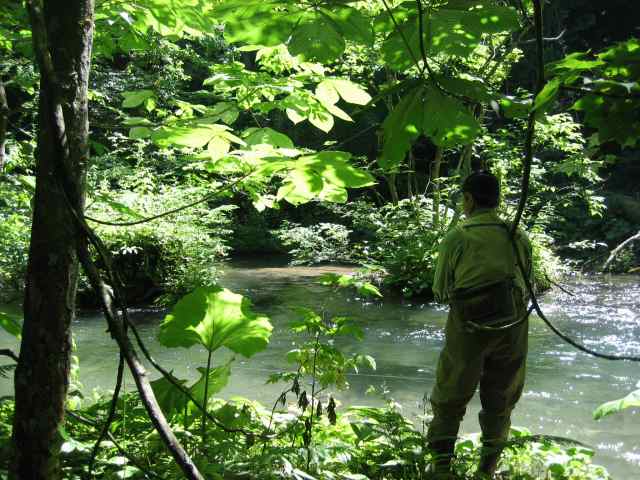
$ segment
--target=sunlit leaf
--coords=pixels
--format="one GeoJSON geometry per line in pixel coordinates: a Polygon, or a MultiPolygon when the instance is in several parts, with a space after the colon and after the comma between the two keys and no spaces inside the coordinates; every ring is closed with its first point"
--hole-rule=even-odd
{"type": "Polygon", "coordinates": [[[247,137],[243,138],[247,145],[269,144],[270,145],[277,148],[287,148],[294,149],[294,142],[286,135],[270,128],[266,127],[262,128],[254,129],[247,137]]]}
{"type": "Polygon", "coordinates": [[[207,151],[211,157],[212,160],[217,160],[223,157],[229,152],[231,144],[226,138],[220,137],[215,137],[207,144],[207,151]]]}
{"type": "Polygon", "coordinates": [[[304,11],[293,4],[288,4],[279,0],[228,0],[215,6],[212,15],[225,25],[224,34],[228,41],[269,46],[277,45],[286,42],[298,23],[304,11]]]}
{"type": "Polygon", "coordinates": [[[373,32],[370,20],[358,9],[348,6],[336,6],[330,9],[319,9],[320,13],[328,19],[342,36],[345,39],[364,44],[369,45],[373,43],[373,32]]]}
{"type": "Polygon", "coordinates": [[[468,144],[480,133],[480,126],[478,122],[465,105],[456,99],[442,93],[434,87],[427,91],[424,102],[422,130],[437,146],[446,147],[468,144]]]}
{"type": "Polygon", "coordinates": [[[210,351],[214,351],[224,346],[237,353],[250,357],[267,346],[271,333],[272,327],[267,317],[255,313],[251,308],[251,302],[246,298],[221,287],[199,287],[191,293],[181,298],[161,324],[159,336],[159,342],[168,347],[189,347],[196,344],[201,344],[210,351]]]}
{"type": "Polygon", "coordinates": [[[284,199],[295,205],[305,203],[317,197],[323,189],[323,181],[321,176],[311,168],[306,168],[302,166],[291,171],[287,176],[284,184],[279,189],[276,196],[278,200],[284,199]]]}
{"type": "Polygon", "coordinates": [[[562,80],[559,76],[546,83],[546,84],[540,92],[536,97],[534,101],[533,110],[539,113],[543,113],[551,107],[552,103],[556,98],[558,94],[560,88],[562,84],[562,80]]]}
{"type": "Polygon", "coordinates": [[[153,132],[150,128],[143,126],[134,126],[129,131],[129,138],[134,139],[143,139],[151,137],[153,132]]]}
{"type": "Polygon", "coordinates": [[[165,126],[154,132],[151,137],[156,144],[167,147],[176,146],[180,147],[201,148],[208,144],[214,138],[222,135],[226,127],[220,125],[210,124],[201,124],[193,127],[187,126],[165,126]]]}

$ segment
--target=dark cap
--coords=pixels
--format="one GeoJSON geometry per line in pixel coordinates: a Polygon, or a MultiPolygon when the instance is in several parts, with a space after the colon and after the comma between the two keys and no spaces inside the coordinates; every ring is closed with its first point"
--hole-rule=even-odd
{"type": "Polygon", "coordinates": [[[470,174],[465,180],[462,187],[462,191],[470,193],[479,207],[494,208],[498,206],[500,193],[500,186],[498,178],[490,172],[482,170],[477,170],[470,174]]]}

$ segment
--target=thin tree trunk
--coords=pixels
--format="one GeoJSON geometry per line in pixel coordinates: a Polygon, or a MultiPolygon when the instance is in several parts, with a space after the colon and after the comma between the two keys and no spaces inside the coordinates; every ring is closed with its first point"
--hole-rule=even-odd
{"type": "Polygon", "coordinates": [[[0,173],[4,172],[4,167],[6,163],[6,151],[5,149],[9,110],[5,89],[2,81],[0,78],[0,173]]]}
{"type": "Polygon", "coordinates": [[[15,411],[13,429],[14,455],[11,473],[13,478],[33,480],[61,478],[59,451],[61,440],[59,428],[63,420],[68,381],[71,345],[70,338],[70,325],[74,316],[78,269],[76,249],[79,233],[56,175],[56,165],[64,165],[69,174],[68,182],[72,189],[66,194],[76,209],[83,211],[88,145],[88,125],[87,94],[93,31],[93,0],[48,0],[44,6],[44,25],[31,19],[36,52],[38,39],[44,35],[50,39],[49,48],[54,69],[61,88],[62,113],[66,127],[66,151],[62,149],[53,120],[56,113],[52,109],[54,93],[51,81],[41,72],[39,104],[39,124],[36,157],[36,187],[24,306],[24,320],[20,356],[15,375],[15,411]]]}

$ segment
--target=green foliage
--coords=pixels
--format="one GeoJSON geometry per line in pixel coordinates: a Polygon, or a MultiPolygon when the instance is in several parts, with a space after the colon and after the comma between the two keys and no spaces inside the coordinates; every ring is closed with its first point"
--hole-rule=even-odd
{"type": "Polygon", "coordinates": [[[352,251],[350,247],[349,236],[350,231],[343,225],[322,222],[308,227],[298,225],[285,221],[280,228],[273,232],[293,258],[292,264],[315,264],[325,262],[350,262],[354,260],[352,251]]]}
{"type": "Polygon", "coordinates": [[[329,2],[321,3],[311,8],[303,3],[285,0],[275,1],[225,1],[214,9],[214,16],[225,23],[225,35],[229,41],[272,46],[289,41],[289,48],[292,54],[308,59],[320,61],[334,60],[344,52],[345,40],[358,42],[371,43],[373,39],[371,26],[367,18],[357,9],[349,5],[329,2]]]}
{"type": "MultiPolygon", "coordinates": [[[[513,31],[519,27],[518,15],[513,8],[496,5],[489,1],[480,1],[464,2],[446,2],[435,8],[427,8],[423,16],[423,41],[427,55],[436,55],[462,57],[472,54],[479,45],[485,35],[513,31]]],[[[384,18],[378,21],[379,30],[391,31],[382,46],[383,59],[389,67],[401,71],[411,67],[416,59],[421,59],[420,40],[420,30],[418,26],[418,12],[415,2],[402,2],[391,13],[399,24],[397,30],[390,18],[384,18]]],[[[381,17],[389,17],[388,13],[384,12],[381,17]]]]}
{"type": "MultiPolygon", "coordinates": [[[[116,267],[121,271],[132,301],[152,301],[162,294],[158,302],[164,303],[199,286],[214,284],[218,277],[217,264],[225,258],[228,248],[224,239],[229,233],[229,212],[236,207],[224,205],[210,208],[204,204],[182,212],[178,216],[166,217],[152,222],[126,227],[99,226],[97,230],[112,253],[116,267]]],[[[138,220],[140,216],[148,217],[188,203],[195,198],[203,196],[208,190],[194,187],[186,188],[165,188],[160,192],[137,192],[122,190],[116,194],[107,194],[108,190],[100,190],[88,211],[89,217],[118,222],[138,220]]]]}
{"type": "Polygon", "coordinates": [[[12,311],[3,311],[7,308],[4,306],[0,308],[0,327],[10,334],[19,339],[21,338],[22,326],[21,324],[22,316],[12,311]]]}
{"type": "Polygon", "coordinates": [[[363,263],[367,265],[377,265],[384,270],[384,284],[388,287],[400,291],[406,296],[425,295],[429,296],[434,274],[437,248],[438,242],[445,232],[433,226],[433,212],[431,200],[419,195],[413,199],[401,200],[397,205],[389,204],[380,207],[364,202],[355,203],[350,214],[355,230],[368,232],[360,248],[364,258],[363,263]]]}
{"type": "Polygon", "coordinates": [[[29,183],[19,176],[14,177],[0,178],[0,302],[11,302],[20,298],[24,289],[24,282],[26,271],[31,221],[31,201],[32,190],[29,183]]]}
{"type": "MultiPolygon", "coordinates": [[[[192,434],[200,427],[196,422],[186,429],[174,423],[175,434],[191,452],[200,469],[213,478],[223,475],[229,477],[241,475],[268,480],[287,478],[319,479],[386,480],[414,478],[426,480],[423,471],[430,457],[424,450],[424,438],[395,402],[383,407],[352,407],[345,414],[338,413],[334,425],[326,417],[316,418],[312,462],[308,467],[305,450],[301,447],[303,426],[292,413],[272,413],[260,404],[244,399],[235,399],[230,401],[216,400],[212,401],[212,413],[229,428],[243,428],[249,435],[227,434],[216,427],[211,430],[211,441],[205,454],[198,447],[198,438],[192,434]],[[266,440],[259,438],[269,422],[274,434],[266,440]]],[[[101,478],[145,478],[141,467],[165,478],[181,478],[181,474],[155,434],[149,432],[150,425],[138,396],[129,392],[119,403],[112,433],[121,446],[126,444],[126,456],[110,441],[104,441],[98,454],[94,474],[101,478]]],[[[511,431],[513,445],[505,450],[498,471],[503,477],[530,480],[545,478],[556,480],[605,480],[611,478],[603,467],[592,464],[593,451],[577,446],[568,446],[556,443],[551,439],[530,439],[530,431],[515,427],[511,431]]],[[[78,480],[87,474],[86,466],[99,430],[68,416],[64,428],[64,443],[61,454],[64,479],[78,480]]],[[[457,441],[454,467],[459,479],[472,479],[480,453],[479,435],[469,435],[457,441]]],[[[3,468],[8,458],[13,402],[5,401],[0,406],[0,440],[3,468]]],[[[83,417],[96,421],[108,411],[109,399],[104,398],[80,412],[83,417]]]]}
{"type": "Polygon", "coordinates": [[[561,60],[548,65],[547,70],[554,77],[536,99],[536,103],[549,104],[557,95],[561,88],[574,90],[583,95],[572,105],[573,109],[584,114],[585,124],[597,130],[597,139],[598,143],[616,142],[625,147],[634,147],[640,137],[640,120],[637,115],[640,104],[640,85],[637,80],[640,75],[640,40],[633,38],[627,41],[619,43],[595,55],[588,53],[573,53],[561,60]]]}

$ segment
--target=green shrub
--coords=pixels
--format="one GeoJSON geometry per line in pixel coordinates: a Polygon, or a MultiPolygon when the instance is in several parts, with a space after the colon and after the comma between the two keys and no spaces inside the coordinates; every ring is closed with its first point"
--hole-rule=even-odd
{"type": "Polygon", "coordinates": [[[10,177],[0,178],[0,302],[8,302],[20,299],[24,289],[24,282],[28,257],[28,253],[31,223],[31,194],[28,188],[19,181],[17,177],[10,177]]]}
{"type": "Polygon", "coordinates": [[[284,220],[280,228],[273,232],[283,245],[289,249],[289,254],[293,256],[292,264],[312,264],[326,262],[353,262],[356,258],[350,246],[349,237],[350,231],[343,225],[331,223],[321,223],[310,226],[303,226],[284,220]]]}
{"type": "MultiPolygon", "coordinates": [[[[166,303],[176,296],[192,290],[198,286],[215,284],[218,277],[217,264],[225,258],[228,250],[227,239],[230,235],[228,213],[234,206],[209,206],[206,202],[196,206],[154,221],[126,227],[98,226],[97,231],[114,257],[114,264],[120,272],[126,286],[130,288],[129,295],[135,301],[147,301],[162,293],[160,303],[166,303]]],[[[94,205],[89,212],[90,217],[120,221],[135,220],[140,213],[146,217],[165,212],[205,195],[204,189],[172,187],[157,193],[138,194],[131,192],[123,192],[109,197],[109,203],[101,202],[94,205]]]]}

